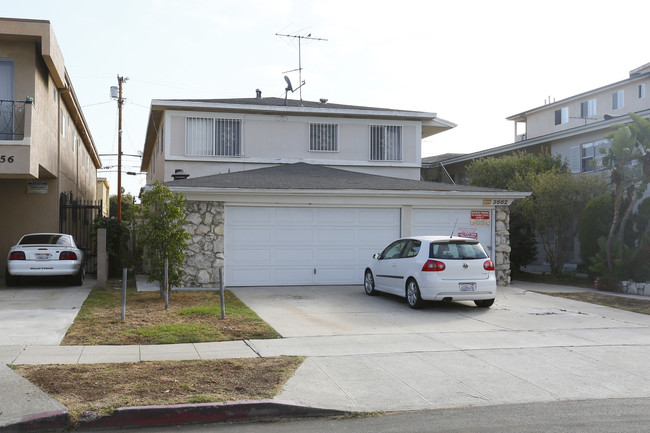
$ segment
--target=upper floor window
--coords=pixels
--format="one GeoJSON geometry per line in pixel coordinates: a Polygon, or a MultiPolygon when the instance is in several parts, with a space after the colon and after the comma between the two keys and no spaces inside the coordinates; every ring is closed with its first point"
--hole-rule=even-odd
{"type": "Polygon", "coordinates": [[[641,99],[645,98],[645,91],[646,87],[645,83],[643,83],[638,86],[638,98],[641,99]]]}
{"type": "Polygon", "coordinates": [[[592,117],[597,115],[597,103],[596,99],[591,99],[589,100],[581,103],[581,117],[584,118],[592,117]]]}
{"type": "Polygon", "coordinates": [[[401,161],[402,157],[402,126],[375,125],[370,125],[370,160],[377,161],[401,161]]]}
{"type": "Polygon", "coordinates": [[[568,123],[569,118],[569,114],[568,107],[563,107],[563,108],[556,110],[555,111],[555,125],[558,125],[568,123]]]}
{"type": "Polygon", "coordinates": [[[625,91],[622,90],[615,92],[612,95],[612,109],[616,109],[623,108],[624,106],[624,92],[625,91]]]}
{"type": "Polygon", "coordinates": [[[310,151],[337,152],[338,150],[338,124],[310,123],[310,151]]]}
{"type": "Polygon", "coordinates": [[[241,156],[242,129],[242,119],[193,118],[189,116],[186,120],[186,154],[190,155],[209,156],[241,156]]]}
{"type": "Polygon", "coordinates": [[[607,139],[603,139],[592,142],[584,143],[582,145],[573,147],[571,149],[570,161],[572,173],[582,173],[603,170],[602,160],[603,156],[609,148],[611,141],[607,139]]]}

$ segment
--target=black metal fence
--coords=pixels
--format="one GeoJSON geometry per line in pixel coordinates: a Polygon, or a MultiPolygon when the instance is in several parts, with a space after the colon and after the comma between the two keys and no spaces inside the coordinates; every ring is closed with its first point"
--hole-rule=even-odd
{"type": "Polygon", "coordinates": [[[25,108],[26,102],[20,101],[0,100],[0,140],[21,140],[24,138],[25,116],[25,108]]]}
{"type": "Polygon", "coordinates": [[[95,218],[101,215],[102,209],[102,200],[74,200],[71,193],[61,193],[60,198],[60,207],[59,232],[73,235],[75,241],[80,248],[84,249],[86,260],[85,269],[87,273],[96,273],[97,262],[96,245],[92,235],[93,227],[93,222],[95,218]]]}

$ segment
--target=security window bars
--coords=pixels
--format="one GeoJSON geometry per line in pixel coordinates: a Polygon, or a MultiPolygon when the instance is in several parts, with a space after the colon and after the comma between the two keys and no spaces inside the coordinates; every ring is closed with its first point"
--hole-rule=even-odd
{"type": "Polygon", "coordinates": [[[310,125],[310,151],[331,152],[338,152],[338,124],[312,123],[310,125]]]}
{"type": "Polygon", "coordinates": [[[402,161],[402,126],[375,125],[370,125],[370,160],[375,161],[402,161]]]}
{"type": "Polygon", "coordinates": [[[188,117],[186,120],[186,154],[198,156],[241,156],[241,143],[242,119],[236,119],[193,118],[188,117]]]}

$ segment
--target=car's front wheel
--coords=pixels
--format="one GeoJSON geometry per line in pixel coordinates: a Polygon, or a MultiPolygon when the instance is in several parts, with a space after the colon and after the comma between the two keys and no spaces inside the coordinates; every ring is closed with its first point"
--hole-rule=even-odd
{"type": "Polygon", "coordinates": [[[474,302],[478,308],[487,308],[491,307],[494,303],[495,299],[489,299],[485,300],[475,300],[474,302]]]}
{"type": "Polygon", "coordinates": [[[365,274],[364,281],[364,287],[366,294],[372,296],[376,294],[374,278],[372,272],[368,269],[365,274]]]}
{"type": "Polygon", "coordinates": [[[424,301],[422,300],[418,284],[414,279],[410,279],[407,283],[406,290],[406,298],[410,308],[417,309],[422,308],[424,301]]]}
{"type": "Polygon", "coordinates": [[[7,287],[18,286],[20,281],[18,276],[11,275],[8,270],[9,269],[6,269],[5,274],[5,283],[7,287]]]}

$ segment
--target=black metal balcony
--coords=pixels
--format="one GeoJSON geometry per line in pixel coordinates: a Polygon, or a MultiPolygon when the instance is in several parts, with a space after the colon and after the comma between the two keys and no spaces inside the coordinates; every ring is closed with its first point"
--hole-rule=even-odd
{"type": "Polygon", "coordinates": [[[25,118],[25,101],[20,101],[0,100],[0,140],[21,140],[24,138],[25,118]]]}

